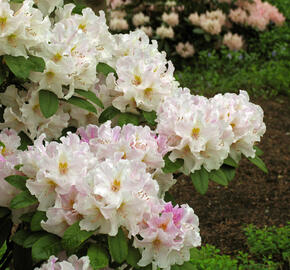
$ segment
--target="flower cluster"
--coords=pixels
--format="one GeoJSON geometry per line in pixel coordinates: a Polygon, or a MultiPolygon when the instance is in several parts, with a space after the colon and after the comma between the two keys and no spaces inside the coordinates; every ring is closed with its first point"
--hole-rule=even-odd
{"type": "Polygon", "coordinates": [[[19,164],[19,160],[18,156],[21,151],[16,149],[20,146],[20,139],[15,131],[9,129],[5,129],[0,132],[0,195],[0,207],[9,207],[10,202],[14,196],[18,194],[19,190],[14,187],[3,179],[8,176],[17,174],[17,170],[14,167],[19,164]]]}
{"type": "Polygon", "coordinates": [[[166,99],[159,108],[157,120],[158,124],[156,129],[159,134],[167,138],[167,150],[171,152],[169,158],[173,161],[179,158],[184,159],[184,165],[181,170],[186,174],[199,170],[203,166],[209,171],[215,169],[219,169],[225,159],[230,155],[234,160],[238,161],[242,153],[248,157],[254,157],[255,151],[253,148],[255,142],[258,142],[265,131],[265,125],[263,122],[263,110],[258,106],[249,102],[249,97],[245,91],[240,91],[240,95],[233,94],[217,95],[209,100],[204,97],[190,95],[189,91],[185,89],[176,93],[176,95],[166,99]]]}
{"type": "Polygon", "coordinates": [[[176,263],[180,264],[189,259],[189,249],[200,244],[200,240],[197,217],[189,206],[185,205],[173,207],[162,199],[163,194],[174,182],[173,178],[168,175],[163,175],[160,169],[164,164],[159,148],[159,138],[146,127],[135,127],[129,124],[120,129],[119,127],[111,128],[109,122],[98,127],[92,125],[78,130],[80,136],[70,133],[59,140],[62,142],[44,142],[44,134],[35,141],[34,146],[29,146],[28,150],[19,154],[20,161],[23,165],[20,170],[29,178],[26,183],[27,188],[39,201],[38,210],[46,212],[47,220],[41,222],[42,229],[62,237],[68,227],[78,221],[82,230],[114,236],[118,233],[119,226],[125,228],[129,238],[134,237],[134,245],[140,249],[142,257],[139,265],[147,265],[153,261],[158,267],[167,268],[176,263]],[[167,177],[167,184],[163,179],[167,177]],[[141,236],[143,240],[138,240],[141,236]],[[159,187],[159,178],[161,182],[159,187]]]}
{"type": "Polygon", "coordinates": [[[40,268],[36,268],[33,270],[53,270],[51,269],[58,270],[64,270],[62,269],[71,270],[92,270],[92,267],[90,267],[90,261],[87,255],[78,259],[76,255],[72,255],[66,260],[60,262],[57,257],[53,256],[52,255],[46,263],[42,264],[40,268]]]}
{"type": "Polygon", "coordinates": [[[152,1],[139,1],[131,2],[130,7],[126,3],[122,4],[121,1],[113,7],[110,3],[108,6],[108,10],[111,15],[111,21],[110,28],[114,31],[132,30],[130,26],[144,30],[148,36],[159,39],[163,39],[172,47],[177,50],[173,53],[185,58],[190,57],[185,53],[176,46],[177,43],[189,44],[200,49],[204,48],[205,42],[214,44],[215,49],[219,47],[223,44],[231,50],[240,50],[243,46],[246,40],[241,37],[241,27],[236,25],[240,25],[247,27],[245,31],[249,31],[248,25],[254,30],[265,31],[272,21],[277,26],[283,25],[285,18],[276,7],[264,1],[258,0],[244,0],[234,1],[230,0],[210,1],[181,1],[180,2],[170,1],[159,2],[152,4],[152,1]],[[231,32],[237,35],[236,31],[239,32],[239,45],[232,46],[232,44],[225,42],[221,43],[219,37],[231,32]],[[197,42],[202,36],[205,40],[202,42],[197,42]],[[195,35],[189,36],[188,33],[193,31],[195,35]],[[176,38],[176,43],[172,40],[176,38]],[[122,13],[122,17],[118,16],[122,13]]]}

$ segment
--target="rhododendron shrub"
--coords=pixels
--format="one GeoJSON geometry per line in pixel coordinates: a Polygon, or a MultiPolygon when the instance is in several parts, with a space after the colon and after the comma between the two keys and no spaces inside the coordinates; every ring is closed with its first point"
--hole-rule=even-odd
{"type": "Polygon", "coordinates": [[[192,57],[194,53],[205,48],[212,49],[217,49],[224,45],[230,50],[239,50],[247,48],[247,39],[256,35],[256,32],[265,31],[270,28],[283,25],[285,18],[276,7],[270,4],[266,1],[258,0],[222,0],[216,1],[210,0],[206,1],[194,0],[190,1],[186,0],[172,1],[118,1],[118,6],[115,1],[107,1],[108,12],[110,20],[110,29],[114,32],[121,32],[138,29],[142,29],[151,37],[155,39],[160,39],[159,48],[164,50],[172,56],[176,55],[185,58],[192,57]],[[116,24],[122,18],[122,23],[116,24]],[[122,25],[126,23],[126,30],[122,25]]]}
{"type": "MultiPolygon", "coordinates": [[[[0,266],[4,268],[21,269],[176,269],[190,266],[190,249],[200,246],[199,221],[192,208],[188,204],[177,205],[170,201],[169,190],[184,173],[192,181],[197,191],[203,194],[207,191],[209,179],[225,186],[234,178],[235,169],[243,155],[263,170],[268,171],[260,157],[261,151],[256,146],[265,132],[262,109],[249,101],[247,92],[241,90],[239,94],[217,95],[210,99],[200,96],[192,95],[189,90],[181,88],[173,75],[175,66],[166,58],[166,52],[159,52],[157,41],[150,41],[147,35],[140,30],[124,34],[110,34],[103,12],[96,16],[91,9],[69,4],[63,5],[63,1],[14,1],[0,0],[0,59],[1,114],[0,133],[0,246],[5,252],[0,257],[0,266]]],[[[163,17],[173,28],[177,17],[169,15],[163,17]]],[[[140,16],[135,18],[136,25],[147,18],[140,16]]],[[[185,50],[192,51],[192,47],[186,43],[185,50]]]]}

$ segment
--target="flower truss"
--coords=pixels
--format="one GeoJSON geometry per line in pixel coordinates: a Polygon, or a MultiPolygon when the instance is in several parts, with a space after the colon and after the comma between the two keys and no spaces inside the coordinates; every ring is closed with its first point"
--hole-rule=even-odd
{"type": "MultiPolygon", "coordinates": [[[[174,77],[174,66],[166,57],[166,52],[159,52],[157,41],[151,41],[142,30],[114,35],[109,32],[104,13],[97,15],[89,8],[84,8],[81,12],[72,4],[63,5],[63,1],[26,0],[22,3],[0,0],[0,83],[1,89],[0,98],[3,115],[0,134],[0,209],[10,225],[14,222],[12,241],[25,248],[32,248],[32,258],[40,269],[113,269],[109,267],[148,267],[170,270],[173,265],[181,265],[190,260],[190,249],[201,245],[199,221],[192,208],[188,204],[177,205],[167,200],[168,190],[176,183],[178,175],[183,173],[191,176],[198,191],[205,192],[199,188],[204,185],[196,180],[195,172],[201,172],[216,181],[216,172],[224,180],[224,165],[232,172],[243,155],[252,159],[261,167],[263,163],[257,156],[256,144],[264,133],[263,112],[259,106],[250,102],[246,90],[237,94],[219,94],[210,99],[192,95],[188,89],[182,89],[174,77]],[[39,241],[32,234],[42,230],[39,241]],[[82,248],[86,249],[88,256],[84,256],[82,248]],[[49,259],[47,263],[41,264],[45,259],[49,259]],[[43,256],[42,249],[47,251],[43,256]]],[[[164,14],[163,19],[171,26],[163,33],[172,36],[170,28],[178,24],[179,18],[173,14],[164,14]]],[[[188,44],[179,44],[180,50],[190,56],[195,50],[188,44]]],[[[134,20],[136,25],[149,19],[138,13],[134,20]]],[[[223,18],[218,12],[210,16],[223,18]]]]}

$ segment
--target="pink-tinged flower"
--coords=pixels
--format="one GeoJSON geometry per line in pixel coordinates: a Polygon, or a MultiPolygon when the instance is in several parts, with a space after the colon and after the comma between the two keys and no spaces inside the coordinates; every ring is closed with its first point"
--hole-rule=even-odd
{"type": "Polygon", "coordinates": [[[50,257],[47,262],[42,264],[40,268],[35,268],[34,270],[83,270],[92,270],[92,268],[90,265],[90,261],[88,256],[86,256],[79,258],[75,255],[71,255],[67,260],[60,261],[59,262],[57,257],[53,256],[50,257]]]}
{"type": "Polygon", "coordinates": [[[201,241],[199,234],[198,223],[198,219],[191,208],[187,205],[177,206],[173,207],[171,203],[168,204],[160,202],[159,206],[151,209],[151,214],[144,216],[143,222],[140,225],[140,230],[139,235],[143,238],[141,240],[135,236],[133,245],[141,250],[142,256],[141,260],[137,264],[141,266],[145,266],[151,263],[156,267],[170,269],[170,266],[174,264],[183,264],[184,262],[189,260],[190,256],[189,250],[193,247],[199,246],[201,241]]]}
{"type": "Polygon", "coordinates": [[[246,11],[241,8],[238,8],[234,10],[232,9],[230,10],[229,17],[233,22],[241,24],[245,24],[247,20],[248,17],[246,11]]]}
{"type": "Polygon", "coordinates": [[[223,40],[223,44],[227,46],[230,50],[234,50],[235,51],[239,50],[243,47],[244,43],[242,37],[237,34],[233,34],[230,32],[225,35],[224,36],[223,40]]]}
{"type": "Polygon", "coordinates": [[[179,42],[176,47],[176,51],[181,57],[185,58],[192,57],[194,55],[195,51],[193,45],[188,42],[185,43],[179,42]]]}
{"type": "Polygon", "coordinates": [[[173,39],[174,37],[174,31],[171,26],[169,27],[161,26],[156,29],[156,34],[162,38],[162,39],[166,38],[173,39]]]}
{"type": "Polygon", "coordinates": [[[197,12],[193,13],[192,12],[188,18],[190,22],[194,25],[200,25],[200,18],[197,12]]]}
{"type": "Polygon", "coordinates": [[[220,112],[220,119],[224,121],[228,125],[231,127],[234,138],[233,143],[230,147],[230,156],[238,162],[242,153],[247,157],[255,157],[255,151],[253,147],[255,143],[259,142],[266,130],[266,127],[263,121],[263,111],[261,107],[250,102],[249,97],[246,91],[241,90],[239,95],[226,93],[225,95],[218,94],[209,101],[217,107],[220,112]]]}
{"type": "Polygon", "coordinates": [[[99,127],[90,125],[85,129],[79,127],[78,132],[81,136],[82,140],[88,143],[91,149],[91,151],[95,153],[98,160],[104,160],[107,158],[112,158],[115,153],[119,153],[122,159],[135,160],[145,163],[148,169],[161,169],[164,165],[163,156],[159,149],[158,140],[158,136],[151,131],[149,127],[134,126],[130,124],[126,125],[121,129],[120,127],[111,128],[111,123],[109,121],[99,127]]]}
{"type": "Polygon", "coordinates": [[[133,24],[136,28],[137,27],[141,25],[145,25],[143,24],[149,23],[149,16],[145,16],[143,12],[138,12],[140,13],[135,14],[132,19],[133,24]]]}
{"type": "Polygon", "coordinates": [[[190,94],[188,89],[181,90],[173,97],[167,98],[162,104],[157,112],[157,127],[156,131],[161,135],[167,138],[167,149],[170,153],[169,158],[173,161],[179,158],[184,159],[184,164],[181,170],[187,174],[200,169],[202,165],[209,171],[213,169],[217,169],[222,165],[223,161],[227,156],[229,152],[229,148],[232,142],[232,137],[224,135],[230,131],[230,127],[226,126],[222,121],[219,121],[219,111],[204,97],[194,96],[190,94]]]}
{"type": "Polygon", "coordinates": [[[15,170],[14,166],[20,163],[18,158],[20,151],[16,149],[20,146],[20,138],[14,130],[9,129],[5,129],[0,132],[0,143],[1,141],[0,149],[0,207],[9,207],[12,199],[19,193],[19,189],[16,188],[8,183],[5,179],[7,176],[12,175],[19,174],[19,171],[15,170]]]}
{"type": "Polygon", "coordinates": [[[179,17],[178,13],[172,12],[168,14],[163,12],[162,17],[163,22],[167,23],[168,25],[173,27],[179,24],[179,17]]]}

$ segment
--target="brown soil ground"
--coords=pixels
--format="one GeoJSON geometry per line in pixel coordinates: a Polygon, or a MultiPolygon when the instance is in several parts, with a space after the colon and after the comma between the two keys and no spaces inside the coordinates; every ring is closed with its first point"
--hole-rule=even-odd
{"type": "Polygon", "coordinates": [[[265,174],[246,159],[241,160],[235,179],[231,181],[228,187],[223,187],[211,182],[208,190],[205,195],[201,195],[196,192],[190,180],[186,179],[180,180],[170,191],[178,204],[188,203],[195,211],[199,218],[201,235],[203,244],[211,244],[220,249],[223,254],[237,254],[238,250],[247,251],[246,239],[242,230],[246,224],[253,224],[260,228],[275,225],[279,227],[285,225],[290,219],[290,154],[290,100],[285,97],[279,97],[272,100],[257,99],[252,102],[260,105],[266,114],[264,120],[267,126],[267,130],[259,146],[264,152],[262,158],[269,170],[269,174],[265,174]]]}

